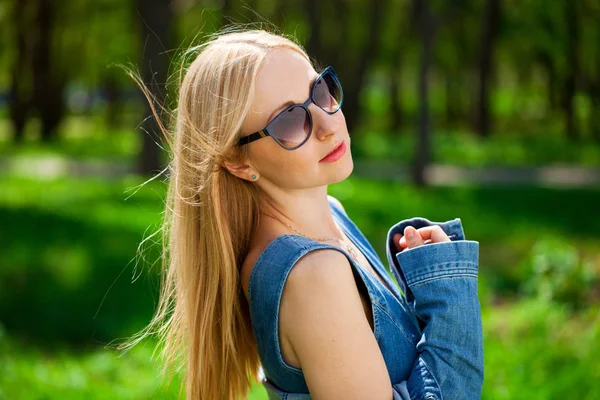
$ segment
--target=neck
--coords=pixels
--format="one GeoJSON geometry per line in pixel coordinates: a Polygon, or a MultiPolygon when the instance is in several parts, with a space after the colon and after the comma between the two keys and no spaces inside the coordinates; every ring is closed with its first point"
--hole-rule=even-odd
{"type": "MultiPolygon", "coordinates": [[[[283,223],[285,228],[300,233],[305,236],[316,238],[327,238],[343,240],[343,234],[335,222],[332,213],[327,196],[327,186],[294,191],[281,191],[276,198],[272,196],[262,196],[260,204],[260,212],[274,218],[266,218],[277,224],[283,223]]],[[[261,218],[261,225],[264,219],[261,218]]]]}

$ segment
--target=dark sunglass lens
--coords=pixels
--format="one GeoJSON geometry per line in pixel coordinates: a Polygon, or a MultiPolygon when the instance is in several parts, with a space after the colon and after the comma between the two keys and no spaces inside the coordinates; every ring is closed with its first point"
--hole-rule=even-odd
{"type": "Polygon", "coordinates": [[[292,148],[302,143],[308,135],[310,128],[310,124],[308,116],[304,108],[295,106],[288,109],[282,112],[274,123],[271,129],[272,133],[283,146],[287,148],[292,148]]]}
{"type": "Polygon", "coordinates": [[[329,72],[324,74],[316,84],[314,93],[315,101],[320,107],[327,111],[337,111],[342,101],[342,88],[338,81],[332,73],[329,72]]]}

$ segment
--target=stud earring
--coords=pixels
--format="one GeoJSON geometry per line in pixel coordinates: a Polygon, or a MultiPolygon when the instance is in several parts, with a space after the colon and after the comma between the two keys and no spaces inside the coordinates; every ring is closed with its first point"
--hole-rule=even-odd
{"type": "Polygon", "coordinates": [[[252,175],[252,179],[255,180],[256,180],[257,176],[256,178],[256,175],[252,175]]]}

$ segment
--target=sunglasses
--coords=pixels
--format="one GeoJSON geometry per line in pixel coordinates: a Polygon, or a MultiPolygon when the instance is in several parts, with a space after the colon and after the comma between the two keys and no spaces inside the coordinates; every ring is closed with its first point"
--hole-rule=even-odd
{"type": "Polygon", "coordinates": [[[335,72],[333,67],[329,66],[316,78],[311,87],[309,99],[302,104],[294,104],[287,107],[275,116],[263,129],[239,139],[237,143],[238,146],[244,145],[265,137],[270,136],[281,146],[287,150],[293,150],[302,146],[309,138],[312,132],[313,124],[312,116],[308,107],[312,102],[328,114],[334,114],[341,108],[343,101],[343,93],[341,85],[335,72]]]}

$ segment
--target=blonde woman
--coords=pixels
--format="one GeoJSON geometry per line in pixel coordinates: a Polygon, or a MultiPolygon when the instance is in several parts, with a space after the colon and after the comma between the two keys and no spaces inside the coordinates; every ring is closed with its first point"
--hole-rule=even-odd
{"type": "MultiPolygon", "coordinates": [[[[144,333],[159,332],[167,366],[180,362],[185,370],[185,389],[188,399],[243,399],[253,383],[262,382],[271,399],[432,399],[479,398],[484,374],[477,283],[478,242],[465,240],[459,218],[440,223],[417,217],[397,223],[389,231],[387,247],[390,266],[403,292],[396,287],[372,247],[338,201],[327,193],[328,185],[345,180],[353,170],[351,141],[342,110],[343,89],[333,67],[317,68],[295,39],[261,30],[242,30],[219,33],[199,48],[192,63],[182,73],[172,144],[166,217],[165,268],[160,303],[156,315],[144,333]]],[[[397,201],[400,214],[402,198],[397,201]]]]}

